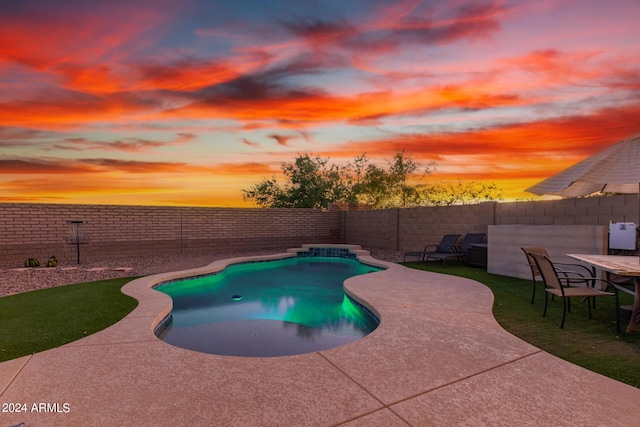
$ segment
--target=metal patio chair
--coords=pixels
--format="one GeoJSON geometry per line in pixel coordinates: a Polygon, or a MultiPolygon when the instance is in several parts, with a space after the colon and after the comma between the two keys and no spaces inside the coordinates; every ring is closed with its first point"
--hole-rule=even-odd
{"type": "MultiPolygon", "coordinates": [[[[582,264],[568,263],[561,263],[555,262],[554,265],[557,271],[561,272],[564,277],[572,277],[576,278],[593,277],[596,275],[595,268],[590,268],[582,264]]],[[[533,253],[537,253],[550,258],[547,250],[543,247],[521,247],[521,249],[525,255],[532,274],[532,291],[531,304],[534,303],[538,278],[540,278],[540,272],[534,260],[530,254],[533,253]]],[[[578,279],[573,282],[582,281],[578,279]]]]}
{"type": "Polygon", "coordinates": [[[592,283],[599,281],[606,284],[605,290],[600,290],[588,284],[580,287],[567,286],[575,278],[565,277],[560,277],[561,273],[556,270],[552,261],[546,256],[538,253],[530,252],[530,254],[539,269],[540,275],[545,286],[545,305],[542,317],[546,317],[549,294],[560,297],[563,303],[563,313],[560,327],[563,328],[566,316],[566,312],[570,310],[568,300],[573,297],[578,297],[587,299],[589,318],[591,318],[591,304],[589,300],[602,296],[611,296],[615,297],[616,330],[620,334],[620,327],[619,300],[617,289],[607,280],[594,277],[582,278],[592,283]],[[605,292],[610,286],[614,292],[605,292]]]}

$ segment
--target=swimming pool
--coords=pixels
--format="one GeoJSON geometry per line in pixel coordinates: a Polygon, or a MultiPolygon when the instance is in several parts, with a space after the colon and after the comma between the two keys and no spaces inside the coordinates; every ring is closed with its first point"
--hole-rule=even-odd
{"type": "Polygon", "coordinates": [[[307,353],[331,348],[358,340],[374,330],[380,322],[375,315],[344,292],[343,283],[349,277],[379,271],[383,268],[364,264],[345,251],[328,257],[326,251],[307,251],[293,257],[274,260],[233,264],[216,274],[182,279],[158,284],[153,288],[169,295],[173,301],[172,312],[156,331],[156,335],[169,344],[201,352],[223,355],[261,357],[280,356],[307,353]]]}

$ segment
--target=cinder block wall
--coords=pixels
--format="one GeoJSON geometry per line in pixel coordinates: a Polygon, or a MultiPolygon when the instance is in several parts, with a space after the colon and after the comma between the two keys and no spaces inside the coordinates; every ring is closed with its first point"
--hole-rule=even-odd
{"type": "Polygon", "coordinates": [[[487,227],[493,223],[494,203],[480,203],[482,204],[459,206],[428,207],[405,209],[400,212],[399,237],[399,243],[398,250],[405,251],[422,250],[426,244],[437,244],[445,234],[487,233],[487,227]]]}
{"type": "Polygon", "coordinates": [[[488,232],[488,225],[607,225],[609,221],[639,223],[638,195],[622,195],[613,197],[508,203],[490,202],[474,205],[365,211],[357,210],[341,211],[335,206],[326,211],[305,209],[249,209],[84,205],[26,204],[0,203],[0,265],[14,265],[33,255],[42,261],[53,255],[63,260],[75,260],[75,247],[64,243],[68,230],[67,220],[88,220],[87,229],[90,243],[81,246],[81,258],[87,260],[131,256],[189,253],[202,253],[255,248],[284,248],[306,243],[343,243],[358,244],[368,247],[405,251],[421,250],[425,244],[438,242],[445,233],[488,232]]]}
{"type": "Polygon", "coordinates": [[[523,224],[530,225],[607,225],[610,221],[617,222],[639,222],[639,210],[638,195],[621,195],[617,196],[565,199],[549,201],[538,201],[507,203],[497,203],[495,207],[495,225],[523,224]]]}
{"type": "Polygon", "coordinates": [[[345,224],[345,242],[369,247],[396,250],[398,243],[398,222],[400,209],[384,209],[386,210],[354,211],[347,211],[343,213],[345,224]]]}
{"type": "Polygon", "coordinates": [[[76,220],[87,221],[86,228],[89,243],[80,246],[81,260],[89,261],[110,258],[190,253],[195,254],[259,248],[284,248],[306,243],[340,243],[340,212],[336,210],[325,211],[310,209],[242,209],[140,206],[25,204],[0,204],[0,251],[3,255],[0,264],[5,265],[21,264],[27,257],[37,257],[42,263],[52,254],[64,261],[75,261],[77,248],[64,242],[69,233],[68,221],[76,220]]]}
{"type": "Polygon", "coordinates": [[[445,234],[462,234],[474,232],[486,233],[488,225],[493,224],[494,212],[494,203],[482,203],[474,205],[435,207],[422,207],[403,209],[394,209],[370,211],[351,211],[345,212],[346,222],[346,241],[368,247],[374,247],[393,250],[406,251],[422,250],[426,244],[438,243],[445,234]]]}
{"type": "Polygon", "coordinates": [[[351,211],[343,212],[345,225],[345,242],[371,247],[403,251],[411,251],[422,250],[425,244],[436,243],[446,234],[464,234],[474,232],[488,233],[489,225],[607,225],[610,221],[639,223],[638,195],[621,195],[620,196],[506,203],[489,202],[473,205],[380,210],[376,211],[351,211]]]}

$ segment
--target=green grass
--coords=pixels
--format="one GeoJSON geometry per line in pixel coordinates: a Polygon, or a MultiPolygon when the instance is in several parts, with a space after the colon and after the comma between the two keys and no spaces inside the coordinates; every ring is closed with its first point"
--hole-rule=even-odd
{"type": "Polygon", "coordinates": [[[0,298],[0,362],[31,354],[62,345],[79,339],[99,331],[117,322],[133,310],[137,304],[136,300],[121,293],[120,288],[133,278],[115,279],[70,285],[34,291],[0,298]]]}
{"type": "MultiPolygon", "coordinates": [[[[616,333],[615,323],[614,298],[598,298],[597,307],[592,313],[592,319],[588,318],[587,306],[577,298],[571,300],[571,313],[567,313],[564,329],[559,329],[562,313],[562,305],[560,300],[550,301],[547,316],[543,318],[544,296],[540,283],[537,288],[535,304],[531,304],[531,281],[490,274],[483,270],[449,262],[444,268],[440,263],[404,263],[407,267],[471,278],[486,285],[492,290],[495,299],[493,309],[494,316],[503,328],[540,349],[573,363],[635,387],[640,387],[640,331],[636,329],[630,333],[624,333],[629,319],[628,312],[621,311],[621,334],[616,333]]],[[[620,292],[620,303],[630,305],[633,301],[632,296],[620,292]]]]}

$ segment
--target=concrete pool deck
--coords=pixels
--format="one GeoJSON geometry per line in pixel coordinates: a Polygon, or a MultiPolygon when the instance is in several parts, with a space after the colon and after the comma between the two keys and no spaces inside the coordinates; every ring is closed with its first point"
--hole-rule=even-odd
{"type": "MultiPolygon", "coordinates": [[[[410,269],[394,263],[378,261],[362,252],[361,261],[386,266],[387,270],[347,279],[345,289],[374,309],[381,319],[379,327],[367,337],[347,345],[310,354],[269,358],[241,358],[205,354],[174,347],[156,338],[152,330],[170,309],[170,297],[149,288],[153,283],[218,270],[240,258],[215,262],[206,267],[139,278],[126,285],[122,291],[140,301],[135,310],[115,325],[93,335],[58,348],[0,363],[0,403],[9,410],[8,405],[26,404],[27,412],[0,412],[0,427],[24,423],[29,426],[63,425],[68,426],[162,426],[166,425],[223,426],[440,426],[467,425],[472,426],[529,425],[624,426],[637,425],[640,415],[640,390],[556,358],[504,331],[492,316],[493,295],[487,287],[473,280],[410,269]]],[[[250,259],[271,259],[279,256],[259,256],[250,259]]]]}

